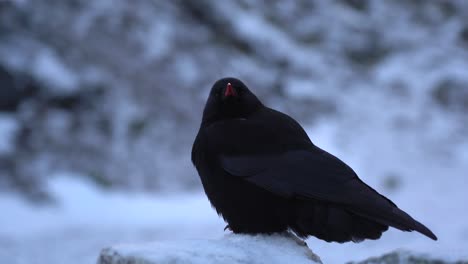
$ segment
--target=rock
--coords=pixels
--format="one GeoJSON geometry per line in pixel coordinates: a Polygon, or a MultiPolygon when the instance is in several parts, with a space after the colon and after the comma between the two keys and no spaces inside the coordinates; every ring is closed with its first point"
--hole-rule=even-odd
{"type": "Polygon", "coordinates": [[[206,240],[190,240],[155,242],[144,244],[138,244],[118,245],[103,249],[98,260],[97,264],[155,264],[178,263],[198,263],[202,264],[219,263],[241,263],[245,264],[268,263],[293,263],[297,264],[306,263],[322,263],[319,257],[310,250],[305,243],[291,234],[271,235],[255,235],[257,236],[229,234],[220,239],[206,240]]]}
{"type": "Polygon", "coordinates": [[[468,261],[464,261],[460,260],[459,261],[451,260],[445,260],[428,256],[424,254],[419,254],[407,251],[399,250],[384,255],[379,257],[374,257],[358,262],[350,262],[347,264],[468,264],[468,261]]]}

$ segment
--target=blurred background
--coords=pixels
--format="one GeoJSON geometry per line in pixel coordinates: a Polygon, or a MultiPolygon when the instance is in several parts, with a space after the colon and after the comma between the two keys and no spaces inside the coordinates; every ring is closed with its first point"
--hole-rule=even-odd
{"type": "Polygon", "coordinates": [[[222,237],[224,225],[205,198],[198,176],[190,161],[190,151],[209,89],[217,78],[232,76],[242,79],[266,105],[287,113],[301,122],[315,144],[335,154],[354,168],[361,178],[433,230],[441,240],[433,242],[418,234],[389,231],[378,241],[340,245],[309,239],[309,246],[327,263],[342,263],[378,255],[400,248],[439,255],[445,258],[462,258],[468,255],[467,173],[468,169],[468,0],[387,1],[354,0],[310,1],[226,0],[172,1],[0,0],[0,263],[94,263],[101,248],[112,244],[171,239],[222,237]]]}

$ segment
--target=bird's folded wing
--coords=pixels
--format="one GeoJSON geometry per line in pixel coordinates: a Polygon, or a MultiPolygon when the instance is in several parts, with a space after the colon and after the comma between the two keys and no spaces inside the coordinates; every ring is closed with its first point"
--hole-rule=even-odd
{"type": "Polygon", "coordinates": [[[237,156],[221,155],[220,159],[220,163],[224,170],[235,176],[243,177],[248,181],[273,192],[285,196],[297,196],[307,198],[313,198],[341,204],[351,203],[356,199],[371,198],[374,194],[373,190],[359,180],[353,170],[337,158],[330,154],[318,148],[315,151],[303,150],[288,151],[280,154],[257,154],[237,156]]]}
{"type": "Polygon", "coordinates": [[[274,155],[250,155],[236,156],[220,155],[220,163],[223,169],[234,176],[242,177],[247,181],[281,196],[288,197],[301,197],[305,199],[313,199],[338,204],[357,214],[373,219],[383,224],[389,225],[405,231],[416,230],[434,239],[434,234],[428,229],[401,210],[392,202],[377,192],[360,180],[352,169],[339,159],[315,146],[315,149],[307,150],[296,150],[274,155]]]}

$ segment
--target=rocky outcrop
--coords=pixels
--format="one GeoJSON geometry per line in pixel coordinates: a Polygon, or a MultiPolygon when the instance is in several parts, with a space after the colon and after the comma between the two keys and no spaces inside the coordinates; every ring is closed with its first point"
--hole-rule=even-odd
{"type": "Polygon", "coordinates": [[[399,250],[383,255],[379,257],[374,257],[358,262],[351,262],[347,264],[468,264],[468,261],[464,261],[460,260],[456,261],[452,260],[446,260],[429,256],[424,254],[420,254],[414,253],[407,251],[399,250]]]}

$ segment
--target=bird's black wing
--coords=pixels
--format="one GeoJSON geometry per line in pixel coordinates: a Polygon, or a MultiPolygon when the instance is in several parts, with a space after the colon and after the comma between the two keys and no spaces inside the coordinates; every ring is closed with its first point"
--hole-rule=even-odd
{"type": "Polygon", "coordinates": [[[221,166],[232,175],[242,177],[246,180],[279,195],[287,197],[294,197],[311,198],[341,205],[354,213],[370,218],[384,224],[408,231],[416,230],[435,240],[435,236],[431,231],[404,212],[388,199],[378,193],[359,179],[351,168],[334,156],[316,147],[315,151],[303,150],[288,151],[279,155],[225,156],[220,157],[221,166]]]}
{"type": "Polygon", "coordinates": [[[243,177],[248,181],[268,189],[273,192],[288,197],[296,196],[314,198],[335,203],[350,203],[349,196],[350,189],[361,194],[353,196],[359,198],[370,195],[365,185],[361,184],[357,179],[355,173],[346,165],[330,154],[317,148],[317,151],[303,150],[293,150],[278,154],[248,155],[238,156],[220,155],[220,163],[223,168],[232,175],[243,177]]]}
{"type": "Polygon", "coordinates": [[[223,124],[219,124],[208,130],[207,136],[218,135],[220,127],[227,137],[221,139],[217,137],[214,141],[221,140],[211,146],[215,148],[220,147],[217,152],[219,164],[224,170],[235,177],[242,177],[247,181],[281,196],[308,199],[313,199],[338,204],[357,214],[405,231],[416,230],[435,240],[435,235],[428,229],[401,210],[393,203],[360,180],[352,169],[339,159],[334,156],[310,143],[306,145],[288,141],[293,139],[288,138],[280,128],[273,129],[259,121],[240,120],[236,121],[232,120],[223,124]],[[300,148],[288,149],[289,143],[300,148]]]}

